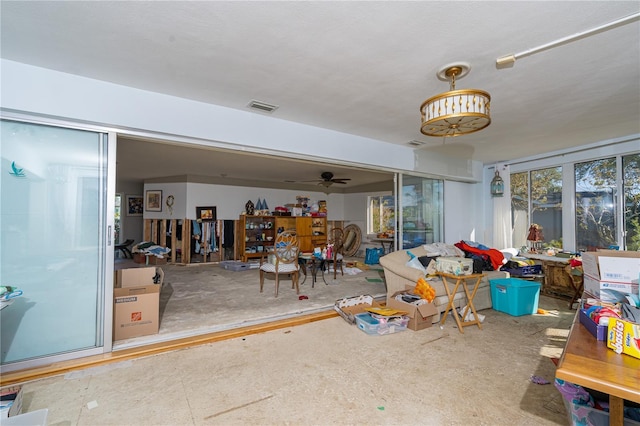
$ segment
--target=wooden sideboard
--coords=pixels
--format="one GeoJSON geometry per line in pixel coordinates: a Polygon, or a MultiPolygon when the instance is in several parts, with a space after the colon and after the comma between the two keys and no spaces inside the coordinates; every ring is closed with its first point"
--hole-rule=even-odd
{"type": "Polygon", "coordinates": [[[542,270],[544,278],[541,290],[542,294],[550,296],[558,296],[569,299],[573,299],[577,291],[579,295],[582,284],[582,275],[577,275],[572,273],[569,266],[569,258],[565,258],[540,254],[528,253],[523,255],[538,262],[542,265],[542,270]]]}
{"type": "Polygon", "coordinates": [[[278,229],[296,231],[301,251],[310,252],[316,247],[321,247],[327,244],[327,222],[326,217],[312,217],[306,216],[302,217],[284,216],[260,216],[240,215],[237,228],[238,238],[238,257],[245,262],[251,258],[259,258],[273,246],[278,229]]]}

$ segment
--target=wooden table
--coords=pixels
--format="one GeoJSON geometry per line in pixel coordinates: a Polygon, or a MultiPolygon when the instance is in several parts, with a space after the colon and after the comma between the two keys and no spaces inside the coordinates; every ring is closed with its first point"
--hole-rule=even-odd
{"type": "Polygon", "coordinates": [[[606,347],[606,342],[598,341],[579,321],[578,312],[575,317],[563,354],[559,362],[556,372],[556,378],[609,394],[610,412],[610,425],[623,425],[623,400],[627,400],[640,403],[640,360],[625,354],[618,354],[606,347]]]}
{"type": "Polygon", "coordinates": [[[571,270],[569,262],[571,258],[566,258],[541,254],[528,253],[524,256],[541,262],[544,278],[541,293],[548,296],[560,296],[563,298],[569,298],[569,308],[573,310],[573,306],[577,301],[583,290],[583,279],[582,274],[574,274],[571,270]]]}
{"type": "Polygon", "coordinates": [[[372,241],[378,242],[381,244],[383,251],[384,254],[387,254],[393,251],[393,248],[394,238],[372,238],[372,241]],[[388,243],[388,249],[385,249],[385,243],[388,243]]]}
{"type": "Polygon", "coordinates": [[[447,307],[444,312],[441,321],[442,326],[445,322],[448,312],[451,311],[460,332],[464,334],[463,327],[475,325],[482,329],[481,323],[473,303],[474,298],[478,289],[484,274],[456,275],[439,272],[438,274],[442,279],[449,301],[447,307]],[[462,319],[465,319],[470,309],[475,319],[471,321],[461,321],[459,316],[454,306],[454,299],[460,285],[461,283],[467,298],[467,305],[463,313],[462,319]],[[470,294],[467,284],[467,280],[472,280],[476,280],[474,284],[472,292],[470,294]],[[450,290],[447,278],[455,280],[455,284],[452,293],[450,290]]]}
{"type": "Polygon", "coordinates": [[[325,284],[327,284],[326,280],[324,276],[324,270],[328,260],[318,258],[312,255],[299,255],[298,259],[298,263],[300,266],[300,268],[304,275],[304,278],[300,285],[304,284],[307,278],[307,266],[309,266],[310,271],[312,278],[312,287],[313,289],[317,280],[317,273],[319,269],[322,274],[322,278],[325,284]]]}

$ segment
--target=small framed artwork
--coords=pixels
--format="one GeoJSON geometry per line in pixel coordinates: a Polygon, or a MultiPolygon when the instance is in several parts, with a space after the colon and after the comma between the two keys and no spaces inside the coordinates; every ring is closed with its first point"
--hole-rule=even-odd
{"type": "Polygon", "coordinates": [[[145,205],[145,211],[153,211],[158,212],[162,211],[162,190],[146,190],[145,205]]]}
{"type": "Polygon", "coordinates": [[[143,216],[143,206],[144,208],[143,197],[140,195],[127,195],[126,200],[126,216],[143,216]]]}
{"type": "Polygon", "coordinates": [[[216,208],[217,207],[214,206],[210,207],[196,207],[196,217],[198,220],[205,221],[215,221],[216,219],[216,208]]]}

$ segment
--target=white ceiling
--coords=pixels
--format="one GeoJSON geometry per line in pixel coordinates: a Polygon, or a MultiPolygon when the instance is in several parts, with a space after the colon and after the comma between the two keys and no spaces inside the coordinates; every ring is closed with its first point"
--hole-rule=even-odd
{"type": "MultiPolygon", "coordinates": [[[[252,98],[279,106],[272,116],[402,145],[414,139],[427,143],[419,149],[443,151],[449,155],[463,155],[485,163],[514,159],[640,133],[640,25],[637,21],[518,60],[513,68],[497,70],[495,58],[523,51],[640,12],[639,1],[551,2],[467,2],[359,2],[216,2],[33,2],[1,0],[1,56],[6,59],[124,85],[244,110],[252,98]],[[444,65],[456,61],[471,63],[470,75],[459,81],[456,88],[479,88],[491,93],[492,123],[488,128],[474,134],[445,140],[421,135],[419,106],[426,98],[448,90],[448,83],[436,79],[436,71],[444,65]]],[[[273,181],[314,179],[327,166],[307,167],[303,175],[279,176],[273,181]]],[[[202,174],[203,169],[191,169],[177,174],[202,174]]],[[[240,177],[237,169],[216,173],[240,177]]],[[[244,170],[254,159],[243,157],[244,170]]],[[[332,169],[338,177],[344,177],[340,168],[332,169]]]]}

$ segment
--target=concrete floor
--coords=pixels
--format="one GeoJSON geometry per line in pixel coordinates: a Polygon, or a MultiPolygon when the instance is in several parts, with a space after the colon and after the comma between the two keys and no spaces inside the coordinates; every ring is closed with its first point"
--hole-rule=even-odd
{"type": "Polygon", "coordinates": [[[567,424],[567,416],[559,393],[552,384],[540,385],[531,382],[531,376],[536,375],[553,382],[555,367],[550,358],[560,356],[575,312],[568,310],[566,301],[541,296],[539,308],[549,310],[548,314],[514,317],[492,310],[481,311],[486,317],[482,329],[466,327],[461,335],[450,316],[443,327],[435,326],[418,332],[408,331],[382,336],[369,336],[339,317],[303,325],[89,369],[24,384],[24,411],[49,408],[48,425],[202,425],[289,424],[312,425],[345,424],[418,425],[532,425],[567,424]]]}
{"type": "MultiPolygon", "coordinates": [[[[259,292],[259,273],[257,269],[235,272],[223,269],[216,264],[211,263],[191,266],[163,265],[164,283],[160,296],[160,329],[158,334],[116,341],[113,350],[118,350],[240,327],[330,309],[337,299],[364,294],[383,297],[387,294],[380,265],[372,265],[367,271],[344,268],[345,275],[337,274],[337,279],[333,281],[333,274],[317,274],[317,280],[313,287],[311,275],[305,280],[301,276],[300,295],[306,295],[307,299],[300,300],[298,294],[291,287],[291,279],[281,279],[278,298],[275,297],[275,281],[266,278],[263,294],[259,292]]],[[[119,263],[117,267],[142,266],[128,261],[119,263]]]]}

